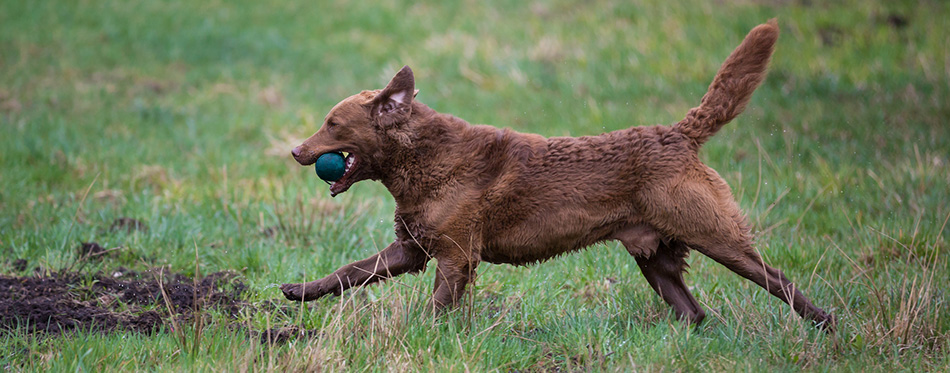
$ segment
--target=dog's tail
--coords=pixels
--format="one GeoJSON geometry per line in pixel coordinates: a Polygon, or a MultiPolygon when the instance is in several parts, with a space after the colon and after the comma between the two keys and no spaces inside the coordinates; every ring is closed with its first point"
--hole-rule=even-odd
{"type": "Polygon", "coordinates": [[[779,29],[775,19],[771,19],[765,24],[760,25],[751,30],[744,40],[724,62],[698,107],[691,109],[683,120],[673,125],[674,129],[693,139],[697,148],[743,111],[753,92],[764,79],[769,61],[779,34],[779,29]]]}

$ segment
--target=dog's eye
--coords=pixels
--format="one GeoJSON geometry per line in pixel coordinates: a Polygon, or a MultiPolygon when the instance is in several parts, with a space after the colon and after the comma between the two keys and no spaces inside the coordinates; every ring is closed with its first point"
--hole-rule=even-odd
{"type": "Polygon", "coordinates": [[[330,127],[335,127],[339,124],[338,123],[334,121],[330,121],[326,124],[330,127]]]}

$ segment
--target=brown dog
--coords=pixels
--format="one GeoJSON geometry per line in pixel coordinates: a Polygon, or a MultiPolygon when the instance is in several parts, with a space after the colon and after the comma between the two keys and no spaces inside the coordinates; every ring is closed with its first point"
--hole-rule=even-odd
{"type": "Polygon", "coordinates": [[[401,69],[383,90],[364,91],[333,106],[318,132],[291,152],[300,165],[311,165],[325,152],[349,152],[345,175],[330,186],[331,195],[342,193],[358,181],[369,179],[382,181],[396,200],[396,240],[378,254],[344,266],[323,279],[280,287],[287,299],[307,301],[405,273],[422,271],[431,257],[438,261],[431,307],[439,308],[457,303],[481,261],[522,265],[536,262],[607,240],[619,240],[636,260],[648,282],[680,317],[697,324],[706,316],[681,279],[688,251],[693,248],[768,290],[771,294],[791,305],[800,315],[826,328],[834,325],[833,317],[807,300],[781,272],[765,264],[752,247],[750,229],[722,177],[698,160],[699,146],[740,113],[763,78],[779,32],[775,20],[755,28],[723,64],[700,104],[673,126],[633,127],[596,136],[551,138],[469,123],[450,115],[438,113],[415,99],[414,77],[408,66],[401,69]]]}

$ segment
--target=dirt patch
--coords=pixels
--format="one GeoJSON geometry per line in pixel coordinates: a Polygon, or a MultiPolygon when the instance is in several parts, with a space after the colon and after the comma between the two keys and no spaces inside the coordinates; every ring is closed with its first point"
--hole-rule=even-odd
{"type": "Polygon", "coordinates": [[[88,330],[105,332],[123,330],[150,333],[166,325],[170,314],[174,313],[180,320],[189,320],[199,309],[214,308],[235,318],[245,304],[240,297],[247,288],[232,272],[219,272],[204,277],[197,281],[179,274],[164,275],[160,286],[156,270],[140,273],[119,268],[111,273],[82,274],[73,272],[25,277],[0,276],[0,329],[25,329],[31,332],[59,333],[88,330]]]}

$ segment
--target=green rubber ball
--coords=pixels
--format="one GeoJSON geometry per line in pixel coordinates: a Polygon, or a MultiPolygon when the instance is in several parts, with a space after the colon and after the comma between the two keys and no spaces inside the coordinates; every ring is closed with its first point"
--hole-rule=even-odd
{"type": "Polygon", "coordinates": [[[320,155],[315,163],[315,170],[317,175],[323,180],[331,182],[339,180],[345,174],[345,160],[342,154],[337,152],[330,152],[320,155]]]}

